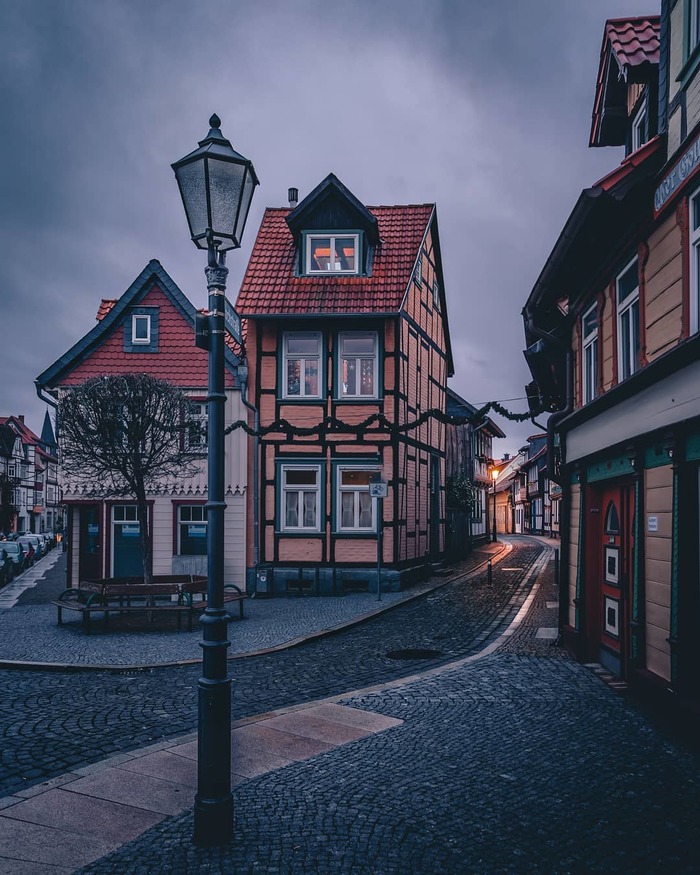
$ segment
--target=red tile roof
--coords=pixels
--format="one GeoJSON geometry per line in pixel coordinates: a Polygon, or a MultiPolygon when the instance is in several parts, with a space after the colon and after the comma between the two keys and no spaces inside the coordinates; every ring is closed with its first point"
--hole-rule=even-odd
{"type": "Polygon", "coordinates": [[[101,321],[117,303],[117,299],[102,299],[97,312],[96,317],[97,321],[101,321]]]}
{"type": "Polygon", "coordinates": [[[271,315],[343,314],[362,314],[399,312],[421,244],[434,211],[433,204],[420,205],[367,207],[377,219],[380,243],[375,252],[371,277],[295,276],[295,243],[285,220],[290,210],[285,208],[268,208],[265,212],[239,293],[236,308],[240,316],[271,315]]]}
{"type": "MultiPolygon", "coordinates": [[[[182,388],[205,388],[208,384],[208,352],[195,346],[192,329],[184,317],[158,285],[154,284],[138,304],[159,308],[159,352],[135,354],[124,350],[123,323],[119,324],[101,343],[93,352],[86,356],[68,373],[61,379],[61,385],[68,386],[79,385],[90,377],[108,374],[121,374],[135,372],[144,372],[158,378],[166,380],[182,388]]],[[[233,376],[226,370],[226,383],[229,387],[233,385],[233,376]]]]}
{"type": "Polygon", "coordinates": [[[644,17],[611,19],[606,22],[602,43],[597,78],[589,146],[623,145],[624,139],[615,126],[615,133],[603,130],[605,111],[614,107],[621,110],[626,102],[626,89],[617,87],[612,89],[614,97],[606,96],[612,82],[617,82],[621,70],[626,82],[631,69],[636,72],[631,81],[642,81],[645,77],[644,70],[659,66],[660,15],[644,17]],[[616,62],[609,58],[612,53],[616,62]]]}
{"type": "Polygon", "coordinates": [[[646,62],[654,64],[659,64],[659,49],[660,17],[656,16],[632,18],[611,19],[606,22],[604,41],[610,40],[611,47],[621,67],[637,66],[646,62]]]}

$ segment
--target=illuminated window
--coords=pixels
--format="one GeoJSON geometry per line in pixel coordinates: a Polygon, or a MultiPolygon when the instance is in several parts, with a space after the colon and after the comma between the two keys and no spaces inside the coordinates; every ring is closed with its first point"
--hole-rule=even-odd
{"type": "Polygon", "coordinates": [[[343,398],[378,398],[377,374],[378,370],[378,337],[376,332],[344,332],[339,335],[339,396],[343,398]]]}
{"type": "Polygon", "coordinates": [[[376,531],[376,500],[370,496],[369,487],[371,477],[377,473],[378,468],[362,468],[354,466],[338,469],[337,476],[337,523],[339,531],[376,531]]]}
{"type": "Polygon", "coordinates": [[[340,273],[345,274],[357,274],[359,270],[359,234],[323,235],[308,234],[306,238],[306,274],[340,273]]]}
{"type": "Polygon", "coordinates": [[[281,470],[281,530],[286,531],[320,531],[320,466],[282,465],[281,470]]]}
{"type": "Polygon", "coordinates": [[[283,396],[289,398],[319,398],[321,394],[320,377],[321,343],[321,333],[308,333],[296,332],[285,334],[283,340],[283,396]]]}

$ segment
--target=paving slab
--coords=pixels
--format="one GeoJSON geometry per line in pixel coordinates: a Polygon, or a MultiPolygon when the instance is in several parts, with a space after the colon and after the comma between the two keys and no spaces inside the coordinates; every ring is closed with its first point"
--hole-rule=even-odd
{"type": "Polygon", "coordinates": [[[135,773],[119,767],[105,769],[92,775],[80,779],[66,786],[66,791],[100,799],[105,799],[166,815],[177,814],[192,804],[192,787],[161,778],[135,773]]]}
{"type": "Polygon", "coordinates": [[[20,871],[14,864],[18,861],[46,866],[56,862],[72,871],[102,856],[114,848],[114,844],[103,839],[87,837],[38,824],[24,822],[8,817],[5,812],[0,818],[0,870],[5,875],[20,871]]]}
{"type": "Polygon", "coordinates": [[[537,631],[535,637],[542,640],[556,640],[558,636],[559,632],[556,627],[540,627],[537,631]]]}
{"type": "Polygon", "coordinates": [[[196,761],[164,750],[148,754],[142,757],[138,757],[120,765],[121,769],[153,777],[157,777],[193,788],[197,786],[197,768],[196,761]]]}
{"type": "Polygon", "coordinates": [[[50,827],[73,834],[98,838],[115,846],[125,843],[160,821],[163,815],[106,800],[67,792],[63,789],[55,789],[15,805],[3,815],[9,819],[50,827]]]}
{"type": "Polygon", "coordinates": [[[336,745],[347,743],[372,734],[371,730],[356,727],[318,716],[314,713],[314,709],[311,708],[274,717],[266,721],[266,725],[274,729],[323,741],[336,745]]]}
{"type": "Polygon", "coordinates": [[[254,751],[259,750],[274,751],[280,756],[291,761],[299,761],[332,750],[335,745],[323,741],[285,732],[272,728],[264,721],[237,728],[232,734],[232,745],[241,750],[254,751]]]}
{"type": "Polygon", "coordinates": [[[334,703],[323,703],[308,710],[316,716],[336,722],[373,732],[379,732],[400,725],[402,721],[391,717],[334,703]]]}

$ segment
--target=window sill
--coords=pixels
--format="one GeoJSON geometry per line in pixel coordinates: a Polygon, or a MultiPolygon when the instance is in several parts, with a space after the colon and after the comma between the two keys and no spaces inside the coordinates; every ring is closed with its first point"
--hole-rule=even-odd
{"type": "Polygon", "coordinates": [[[371,538],[376,539],[377,534],[376,529],[369,529],[365,530],[342,530],[334,531],[333,534],[336,538],[363,539],[371,538]]]}
{"type": "Polygon", "coordinates": [[[280,537],[302,538],[310,538],[308,537],[318,538],[323,537],[323,533],[317,530],[276,530],[275,534],[280,537]]]}

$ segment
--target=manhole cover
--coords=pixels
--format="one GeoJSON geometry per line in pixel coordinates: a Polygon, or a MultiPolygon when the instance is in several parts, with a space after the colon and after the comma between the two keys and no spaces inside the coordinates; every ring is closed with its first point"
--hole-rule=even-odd
{"type": "Polygon", "coordinates": [[[421,660],[430,659],[442,656],[442,651],[432,649],[416,648],[410,648],[391,651],[386,654],[388,658],[396,660],[421,660]]]}

